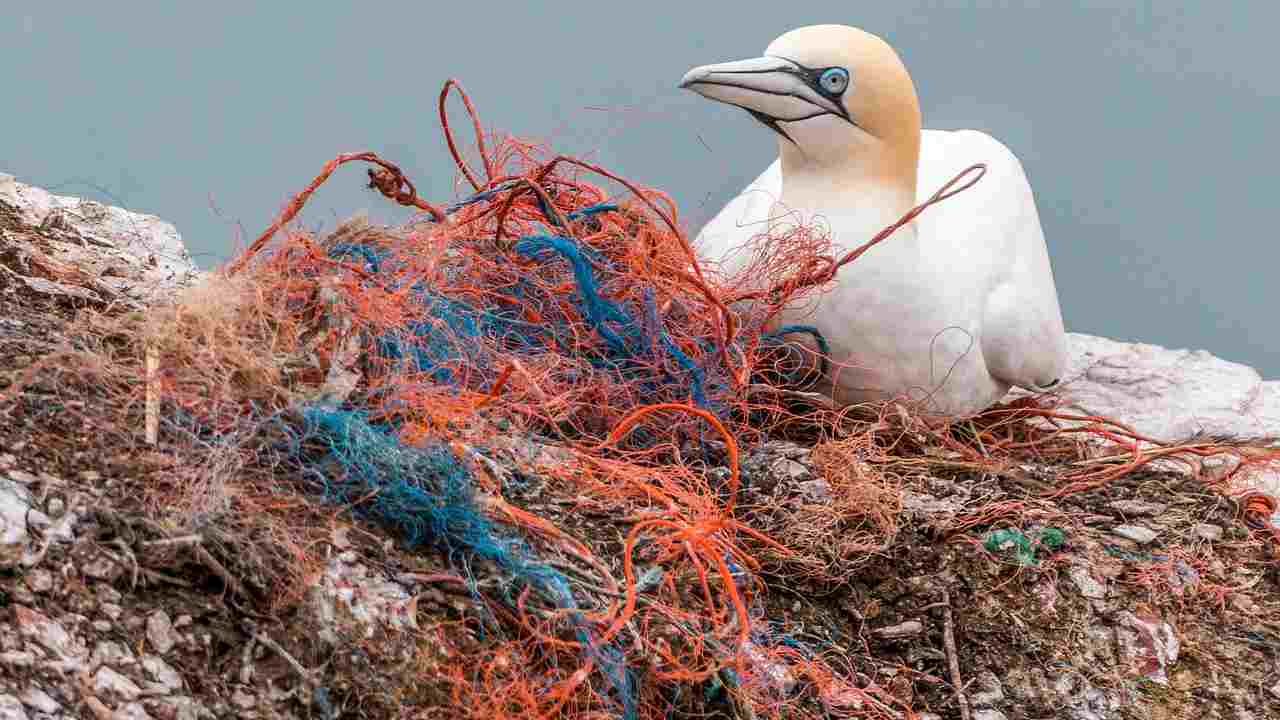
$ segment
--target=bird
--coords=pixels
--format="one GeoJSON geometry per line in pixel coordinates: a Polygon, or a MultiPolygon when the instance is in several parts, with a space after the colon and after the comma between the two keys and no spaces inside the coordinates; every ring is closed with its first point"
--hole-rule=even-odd
{"type": "Polygon", "coordinates": [[[770,43],[761,57],[696,67],[686,72],[678,87],[746,111],[776,136],[778,157],[704,226],[693,241],[697,255],[729,274],[743,269],[750,254],[743,249],[760,233],[792,223],[809,223],[827,229],[836,257],[865,243],[971,165],[984,163],[987,171],[974,186],[932,207],[843,268],[814,302],[782,309],[774,322],[815,326],[829,344],[827,370],[815,388],[839,407],[891,399],[913,404],[922,414],[969,419],[1001,401],[1014,386],[1039,394],[1058,386],[1067,364],[1066,334],[1047,247],[1033,192],[1021,162],[1007,146],[981,130],[922,130],[919,100],[911,77],[897,52],[882,38],[853,26],[828,24],[792,29],[770,43]]]}

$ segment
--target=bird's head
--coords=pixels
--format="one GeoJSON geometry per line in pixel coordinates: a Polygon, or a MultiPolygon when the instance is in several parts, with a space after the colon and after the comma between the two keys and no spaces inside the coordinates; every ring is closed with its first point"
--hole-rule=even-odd
{"type": "Polygon", "coordinates": [[[692,68],[679,85],[710,99],[740,107],[777,133],[785,172],[787,164],[857,165],[863,173],[893,175],[897,181],[914,183],[920,143],[920,112],[914,85],[898,54],[881,38],[854,27],[839,25],[816,25],[790,31],[772,42],[761,57],[692,68]]]}

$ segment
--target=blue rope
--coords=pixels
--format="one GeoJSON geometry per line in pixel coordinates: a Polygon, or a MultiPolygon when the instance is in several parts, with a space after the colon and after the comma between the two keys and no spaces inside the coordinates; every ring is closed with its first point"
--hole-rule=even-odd
{"type": "Polygon", "coordinates": [[[395,437],[370,423],[364,413],[322,405],[303,405],[298,408],[302,418],[301,431],[286,429],[291,452],[327,502],[340,505],[354,504],[353,514],[388,529],[410,548],[426,545],[443,550],[453,563],[467,566],[469,558],[487,559],[534,588],[559,609],[570,611],[577,635],[613,687],[627,720],[637,717],[635,682],[618,650],[596,643],[563,574],[533,559],[533,551],[520,540],[501,536],[477,503],[473,479],[466,465],[443,443],[427,443],[420,447],[406,446],[395,437]]]}
{"type": "MultiPolygon", "coordinates": [[[[806,334],[812,337],[819,350],[820,373],[822,377],[828,376],[830,369],[830,346],[827,340],[816,327],[803,325],[786,325],[772,332],[761,336],[761,343],[775,346],[781,344],[784,337],[788,335],[799,334],[806,334]]],[[[788,378],[787,381],[798,381],[798,378],[788,378]]]]}
{"type": "Polygon", "coordinates": [[[344,243],[335,246],[328,252],[331,259],[339,259],[351,255],[356,255],[363,259],[369,272],[376,274],[380,272],[383,259],[387,256],[386,252],[365,245],[353,243],[344,243]]]}
{"type": "Polygon", "coordinates": [[[626,326],[632,325],[631,320],[614,304],[601,297],[589,264],[573,241],[565,237],[552,235],[533,235],[522,238],[515,247],[517,253],[533,259],[545,259],[547,251],[554,251],[569,261],[579,290],[580,305],[594,329],[617,353],[628,354],[627,341],[606,323],[611,322],[626,326]]]}
{"type": "MultiPolygon", "coordinates": [[[[536,235],[523,238],[516,245],[516,252],[532,259],[544,259],[549,251],[554,251],[570,262],[579,292],[579,305],[591,325],[615,353],[625,358],[643,357],[649,354],[643,351],[653,345],[642,340],[647,334],[617,305],[601,296],[590,265],[575,242],[565,237],[553,235],[536,235]]],[[[643,293],[649,324],[656,332],[660,344],[679,366],[691,375],[690,394],[698,406],[708,407],[705,391],[705,372],[685,353],[675,343],[661,326],[651,288],[645,288],[643,293]]]]}

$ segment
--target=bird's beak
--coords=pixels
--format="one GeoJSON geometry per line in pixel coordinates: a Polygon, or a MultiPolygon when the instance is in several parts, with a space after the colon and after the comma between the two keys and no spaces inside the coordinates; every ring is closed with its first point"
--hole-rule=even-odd
{"type": "Polygon", "coordinates": [[[842,104],[823,95],[814,89],[812,71],[794,62],[778,57],[765,56],[757,58],[697,67],[689,71],[680,82],[679,88],[691,90],[707,98],[742,108],[780,132],[777,123],[803,120],[826,114],[834,114],[848,120],[848,115],[842,104]]]}

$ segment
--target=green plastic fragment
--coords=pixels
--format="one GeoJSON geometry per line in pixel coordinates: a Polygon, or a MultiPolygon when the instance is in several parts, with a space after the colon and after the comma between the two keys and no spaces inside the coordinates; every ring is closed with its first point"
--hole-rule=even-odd
{"type": "Polygon", "coordinates": [[[1019,563],[1023,565],[1031,565],[1037,562],[1036,553],[1041,547],[1052,551],[1064,545],[1066,541],[1065,533],[1060,529],[1051,527],[1040,530],[1034,541],[1021,531],[1014,529],[1006,529],[994,531],[989,534],[984,544],[986,550],[993,553],[997,552],[1011,542],[1014,546],[1019,563]]]}

